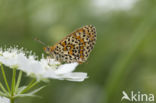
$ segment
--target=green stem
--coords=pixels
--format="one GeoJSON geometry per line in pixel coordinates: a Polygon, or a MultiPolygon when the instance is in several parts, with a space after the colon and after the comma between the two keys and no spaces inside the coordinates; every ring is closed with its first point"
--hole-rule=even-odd
{"type": "Polygon", "coordinates": [[[33,83],[29,88],[30,90],[32,88],[40,82],[37,81],[33,83]]]}
{"type": "Polygon", "coordinates": [[[5,94],[6,92],[7,96],[9,93],[8,92],[4,87],[0,81],[0,87],[5,94]]]}
{"type": "Polygon", "coordinates": [[[4,80],[5,83],[10,94],[11,90],[10,92],[10,87],[9,87],[5,73],[2,63],[1,65],[0,63],[1,67],[2,73],[4,80]]]}
{"type": "Polygon", "coordinates": [[[15,93],[16,92],[20,84],[22,76],[22,71],[20,71],[18,77],[15,89],[15,93]]]}
{"type": "Polygon", "coordinates": [[[0,92],[0,96],[3,96],[9,98],[10,97],[8,92],[8,94],[7,94],[1,91],[0,92]]]}
{"type": "Polygon", "coordinates": [[[36,81],[36,79],[34,79],[28,84],[28,86],[21,92],[22,95],[23,93],[27,92],[29,90],[33,87],[40,82],[36,81]],[[36,82],[35,81],[36,81],[36,82]]]}
{"type": "Polygon", "coordinates": [[[10,98],[10,102],[13,103],[14,103],[14,98],[10,98]]]}
{"type": "Polygon", "coordinates": [[[11,92],[11,96],[14,96],[15,87],[16,77],[16,68],[13,69],[12,81],[11,92]]]}

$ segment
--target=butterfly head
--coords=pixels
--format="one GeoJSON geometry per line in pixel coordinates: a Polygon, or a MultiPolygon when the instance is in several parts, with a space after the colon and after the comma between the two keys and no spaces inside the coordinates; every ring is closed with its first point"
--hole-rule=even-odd
{"type": "Polygon", "coordinates": [[[45,47],[43,48],[46,53],[49,54],[50,54],[50,47],[45,47]]]}
{"type": "Polygon", "coordinates": [[[34,38],[34,40],[35,40],[43,45],[48,46],[43,48],[46,53],[49,54],[50,54],[51,50],[52,49],[43,42],[37,38],[34,38]]]}
{"type": "Polygon", "coordinates": [[[55,48],[55,46],[51,46],[51,47],[48,46],[43,48],[46,53],[48,54],[52,54],[55,48]]]}

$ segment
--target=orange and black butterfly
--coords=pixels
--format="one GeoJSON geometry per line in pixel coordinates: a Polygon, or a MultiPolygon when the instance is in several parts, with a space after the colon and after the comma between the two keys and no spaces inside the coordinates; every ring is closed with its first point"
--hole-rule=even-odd
{"type": "Polygon", "coordinates": [[[44,47],[44,51],[48,54],[53,58],[57,60],[58,61],[65,63],[69,63],[76,62],[80,63],[80,64],[85,62],[89,56],[89,55],[94,47],[94,46],[96,42],[96,28],[92,25],[87,25],[83,27],[76,30],[72,33],[68,35],[63,39],[59,42],[52,46],[50,46],[44,47]]]}

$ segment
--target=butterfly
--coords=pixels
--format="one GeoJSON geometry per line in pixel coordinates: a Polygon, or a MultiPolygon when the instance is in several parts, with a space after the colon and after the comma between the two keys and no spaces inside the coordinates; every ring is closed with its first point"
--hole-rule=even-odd
{"type": "Polygon", "coordinates": [[[57,43],[55,45],[51,46],[44,47],[44,51],[48,54],[53,58],[56,60],[61,62],[62,63],[67,63],[78,62],[80,64],[84,63],[87,59],[88,59],[89,55],[93,49],[96,42],[97,35],[96,34],[96,28],[92,25],[86,25],[76,30],[57,43]]]}

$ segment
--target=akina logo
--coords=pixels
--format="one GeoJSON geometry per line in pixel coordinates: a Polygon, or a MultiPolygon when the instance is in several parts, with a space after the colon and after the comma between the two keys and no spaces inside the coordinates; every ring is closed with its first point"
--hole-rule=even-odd
{"type": "Polygon", "coordinates": [[[154,99],[154,94],[150,94],[152,93],[148,94],[142,93],[140,91],[136,92],[132,91],[128,94],[124,91],[122,91],[123,97],[122,95],[121,101],[128,100],[126,101],[131,101],[136,103],[137,102],[149,102],[147,103],[152,102],[156,99],[154,99]]]}

